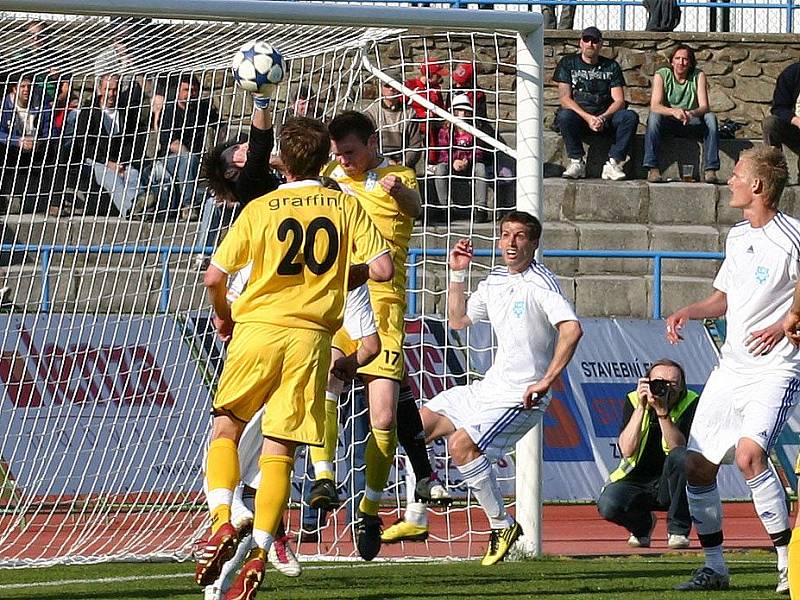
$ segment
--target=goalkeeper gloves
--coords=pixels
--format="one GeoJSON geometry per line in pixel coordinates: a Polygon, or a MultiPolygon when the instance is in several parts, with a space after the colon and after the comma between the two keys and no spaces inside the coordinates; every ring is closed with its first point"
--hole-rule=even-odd
{"type": "Polygon", "coordinates": [[[256,108],[261,109],[266,109],[268,108],[272,98],[271,97],[259,94],[252,94],[253,103],[256,108]]]}

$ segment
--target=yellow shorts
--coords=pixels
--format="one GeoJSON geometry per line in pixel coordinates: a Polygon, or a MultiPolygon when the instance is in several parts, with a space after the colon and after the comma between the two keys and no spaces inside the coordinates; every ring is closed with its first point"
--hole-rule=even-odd
{"type": "Polygon", "coordinates": [[[235,326],[213,405],[214,414],[227,414],[246,424],[263,405],[267,405],[262,420],[262,435],[320,447],[324,441],[325,415],[324,398],[330,363],[331,335],[324,331],[284,328],[260,323],[242,323],[235,326]]]}
{"type": "Polygon", "coordinates": [[[344,327],[341,327],[334,335],[331,344],[332,347],[338,349],[346,356],[351,354],[357,350],[358,346],[358,342],[351,339],[344,327]]]}
{"type": "Polygon", "coordinates": [[[404,338],[404,325],[405,303],[404,295],[370,286],[370,293],[371,301],[376,318],[376,325],[382,346],[380,354],[369,364],[359,369],[358,373],[371,376],[391,379],[401,382],[405,374],[403,346],[404,338]]]}

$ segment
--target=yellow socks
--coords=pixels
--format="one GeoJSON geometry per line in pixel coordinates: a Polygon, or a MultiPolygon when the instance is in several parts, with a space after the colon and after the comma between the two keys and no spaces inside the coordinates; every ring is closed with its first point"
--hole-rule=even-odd
{"type": "Polygon", "coordinates": [[[397,442],[396,429],[384,430],[372,428],[372,434],[369,438],[365,452],[366,474],[366,485],[365,494],[360,503],[359,510],[364,513],[372,515],[377,515],[380,502],[388,477],[394,456],[397,442]]]}
{"type": "Polygon", "coordinates": [[[800,599],[800,527],[795,527],[792,532],[791,540],[788,546],[788,573],[790,589],[790,595],[792,599],[800,599]]]}
{"type": "Polygon", "coordinates": [[[329,479],[335,482],[334,463],[338,440],[338,396],[330,392],[326,392],[325,411],[325,434],[323,447],[309,447],[310,456],[314,469],[316,480],[329,479]]]}
{"type": "Polygon", "coordinates": [[[254,537],[257,530],[274,536],[280,522],[290,494],[290,480],[294,459],[287,456],[267,455],[260,458],[261,483],[255,496],[254,537]]]}
{"type": "Polygon", "coordinates": [[[225,438],[220,438],[210,442],[207,458],[206,474],[208,485],[207,500],[212,523],[211,528],[213,534],[225,523],[230,522],[231,512],[231,504],[234,491],[240,480],[240,475],[237,445],[235,441],[225,438]]]}

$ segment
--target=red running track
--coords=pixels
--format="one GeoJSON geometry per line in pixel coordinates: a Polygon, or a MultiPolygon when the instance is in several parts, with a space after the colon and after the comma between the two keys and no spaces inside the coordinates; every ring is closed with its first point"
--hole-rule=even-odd
{"type": "MultiPolygon", "coordinates": [[[[202,515],[185,515],[177,520],[174,514],[152,513],[147,516],[130,515],[107,518],[87,532],[83,519],[56,514],[26,522],[16,533],[7,529],[10,524],[8,517],[0,517],[0,531],[11,534],[0,551],[0,563],[5,559],[40,559],[68,555],[148,554],[150,545],[169,547],[171,542],[179,549],[190,532],[202,522],[202,515]],[[158,531],[158,535],[143,534],[150,526],[158,531]]],[[[544,507],[543,548],[545,554],[574,556],[652,554],[667,552],[665,513],[660,513],[650,549],[634,549],[627,545],[628,534],[623,528],[601,520],[594,505],[553,505],[544,507]]],[[[486,531],[488,524],[480,509],[474,508],[469,511],[453,511],[448,521],[441,513],[430,513],[431,538],[426,542],[385,545],[381,552],[383,558],[411,556],[424,557],[479,557],[485,552],[488,535],[484,533],[468,535],[468,524],[471,520],[473,528],[486,531]]],[[[771,548],[771,543],[755,513],[751,503],[729,503],[724,505],[725,545],[727,549],[771,548]]],[[[302,555],[324,554],[353,557],[354,551],[343,510],[339,518],[324,529],[320,543],[301,543],[299,550],[302,555]]],[[[397,514],[381,514],[385,526],[391,525],[397,514]]],[[[691,549],[699,549],[699,544],[693,532],[691,549]]],[[[290,527],[297,523],[297,513],[290,515],[290,527]]]]}

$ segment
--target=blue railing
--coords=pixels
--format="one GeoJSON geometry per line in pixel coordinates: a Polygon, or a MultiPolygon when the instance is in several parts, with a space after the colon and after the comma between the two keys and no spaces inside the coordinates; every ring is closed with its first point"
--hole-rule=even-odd
{"type": "MultiPolygon", "coordinates": [[[[48,313],[51,309],[50,267],[53,254],[141,254],[158,256],[161,268],[161,286],[159,294],[159,312],[168,312],[171,293],[171,281],[170,260],[175,257],[190,257],[196,254],[211,255],[214,247],[182,246],[107,245],[48,245],[0,244],[0,253],[25,253],[38,254],[42,293],[40,311],[48,313]]],[[[661,303],[662,261],[667,260],[721,260],[724,254],[716,252],[653,251],[643,250],[563,250],[551,249],[542,251],[545,258],[643,258],[653,260],[653,319],[661,318],[661,303]]],[[[408,258],[408,315],[418,314],[418,297],[421,292],[418,288],[418,270],[422,259],[429,257],[445,258],[450,251],[446,249],[432,249],[410,248],[408,258]]],[[[480,249],[475,251],[475,257],[499,257],[499,250],[480,249]]]]}
{"type": "MultiPolygon", "coordinates": [[[[724,254],[719,252],[654,251],[642,250],[563,250],[551,249],[542,251],[545,258],[563,258],[567,257],[588,258],[644,258],[653,260],[652,274],[653,278],[653,300],[652,319],[661,319],[662,262],[667,259],[682,260],[720,260],[724,259],[724,254]]],[[[429,249],[411,248],[409,252],[408,279],[408,289],[413,291],[409,291],[407,301],[409,314],[417,315],[417,297],[419,293],[417,283],[420,258],[431,257],[446,257],[449,253],[448,249],[429,249]]],[[[499,250],[475,250],[474,255],[480,257],[500,257],[499,250]]]]}

